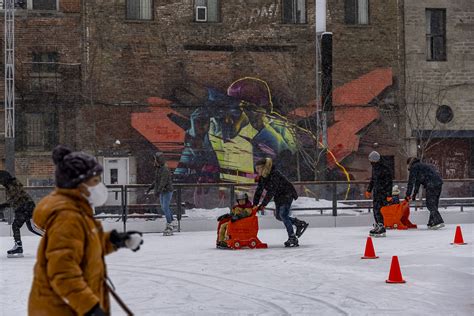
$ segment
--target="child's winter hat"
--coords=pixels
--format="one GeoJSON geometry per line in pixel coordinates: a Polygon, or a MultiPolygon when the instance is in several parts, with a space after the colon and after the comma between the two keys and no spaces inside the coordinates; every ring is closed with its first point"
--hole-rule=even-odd
{"type": "Polygon", "coordinates": [[[53,160],[56,167],[55,176],[56,186],[60,188],[68,188],[66,189],[76,188],[81,183],[95,176],[102,174],[103,168],[92,155],[87,154],[83,152],[72,152],[72,150],[62,145],[58,145],[53,151],[53,160]]]}
{"type": "Polygon", "coordinates": [[[392,189],[392,195],[400,195],[400,190],[398,185],[394,185],[392,189]]]}
{"type": "Polygon", "coordinates": [[[369,154],[368,158],[370,162],[379,162],[380,160],[380,155],[377,151],[373,151],[369,154]]]}

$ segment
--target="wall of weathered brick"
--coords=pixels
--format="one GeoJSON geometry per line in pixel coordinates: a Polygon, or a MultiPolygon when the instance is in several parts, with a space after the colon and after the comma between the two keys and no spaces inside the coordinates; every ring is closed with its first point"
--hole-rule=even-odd
{"type": "Polygon", "coordinates": [[[472,95],[474,83],[474,2],[470,0],[447,1],[439,0],[424,0],[422,1],[407,1],[405,5],[406,51],[407,83],[423,85],[436,93],[441,91],[442,99],[439,103],[448,105],[454,110],[454,118],[449,124],[441,124],[435,120],[435,108],[430,117],[435,129],[456,130],[474,130],[474,99],[472,95]],[[447,61],[426,61],[426,19],[425,12],[426,8],[446,8],[446,29],[447,61]]]}

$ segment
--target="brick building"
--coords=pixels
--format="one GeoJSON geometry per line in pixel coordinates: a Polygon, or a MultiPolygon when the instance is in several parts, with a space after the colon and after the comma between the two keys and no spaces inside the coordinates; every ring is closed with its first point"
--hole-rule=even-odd
{"type": "Polygon", "coordinates": [[[407,105],[412,113],[418,113],[421,119],[407,126],[407,137],[410,142],[411,155],[418,153],[437,166],[444,178],[474,178],[474,101],[472,92],[474,81],[474,2],[467,0],[452,1],[424,0],[415,2],[409,1],[405,3],[405,21],[406,47],[405,51],[407,86],[406,93],[407,105]]]}
{"type": "MultiPolygon", "coordinates": [[[[227,172],[226,177],[241,180],[247,177],[249,170],[236,169],[232,160],[236,155],[248,162],[247,148],[260,149],[254,140],[261,136],[252,115],[235,114],[234,100],[226,98],[228,87],[247,77],[241,89],[251,89],[261,97],[260,110],[266,111],[265,130],[270,154],[294,154],[296,147],[291,125],[302,125],[301,121],[314,119],[315,97],[315,1],[295,0],[253,0],[231,1],[207,0],[129,0],[116,2],[59,0],[59,8],[44,11],[29,0],[29,10],[18,13],[17,22],[18,39],[17,66],[25,62],[37,62],[30,67],[16,70],[24,76],[18,80],[18,93],[32,96],[17,101],[20,116],[38,110],[55,115],[44,114],[45,139],[51,139],[41,149],[23,145],[23,140],[29,141],[28,129],[18,130],[17,174],[32,184],[51,181],[50,151],[52,143],[63,143],[97,154],[106,166],[108,183],[142,183],[151,181],[151,153],[159,149],[166,153],[173,167],[192,173],[186,164],[199,157],[189,155],[196,143],[216,153],[199,168],[209,168],[212,159],[219,161],[219,168],[227,172]],[[32,69],[59,73],[60,83],[69,89],[55,89],[53,94],[44,89],[36,89],[35,94],[20,86],[33,83],[32,69]],[[79,86],[60,72],[62,68],[79,69],[80,77],[79,86]],[[196,122],[215,130],[201,139],[196,139],[199,128],[196,122]],[[290,114],[300,108],[311,108],[310,112],[290,120],[290,114]],[[228,126],[242,128],[230,138],[223,137],[228,126]],[[236,138],[246,139],[241,147],[231,145],[236,138]],[[49,168],[33,167],[33,162],[49,168]],[[231,120],[233,125],[225,125],[225,120],[231,120]],[[126,174],[118,174],[119,170],[126,170],[126,174]],[[37,64],[50,61],[55,64],[37,64]],[[207,121],[202,123],[203,112],[207,121]]],[[[366,157],[376,142],[381,153],[394,163],[395,176],[402,177],[402,160],[391,140],[399,131],[382,124],[376,108],[380,102],[396,106],[400,101],[404,67],[399,47],[403,47],[401,16],[403,12],[399,1],[332,0],[327,3],[327,31],[333,32],[333,79],[335,91],[342,91],[335,117],[341,121],[333,126],[334,141],[329,148],[340,153],[338,157],[356,179],[366,179],[369,167],[366,157]],[[350,142],[339,141],[345,121],[353,121],[353,113],[374,113],[362,125],[350,127],[350,142]]],[[[27,116],[32,127],[35,120],[27,116]]],[[[48,73],[48,83],[54,77],[48,73]]]]}

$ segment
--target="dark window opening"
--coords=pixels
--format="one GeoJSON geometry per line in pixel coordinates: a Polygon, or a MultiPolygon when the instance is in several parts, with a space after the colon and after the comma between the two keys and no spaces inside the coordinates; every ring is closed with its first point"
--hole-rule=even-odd
{"type": "Polygon", "coordinates": [[[446,9],[426,9],[426,34],[427,56],[427,61],[446,61],[446,9]]]}
{"type": "Polygon", "coordinates": [[[53,73],[51,72],[56,72],[58,68],[59,54],[56,52],[48,52],[44,53],[33,53],[32,60],[33,64],[32,67],[32,71],[36,73],[46,72],[53,73]]]}
{"type": "Polygon", "coordinates": [[[33,10],[56,10],[57,8],[57,0],[33,0],[33,10]]]}
{"type": "Polygon", "coordinates": [[[357,24],[364,25],[369,24],[369,0],[345,0],[344,4],[345,8],[345,24],[357,24]]]}
{"type": "Polygon", "coordinates": [[[436,114],[436,118],[439,122],[444,124],[448,123],[453,120],[454,115],[453,111],[450,106],[444,105],[442,105],[437,109],[436,114]]]}
{"type": "Polygon", "coordinates": [[[282,0],[283,14],[283,23],[294,24],[302,24],[306,23],[306,0],[282,0]]]}

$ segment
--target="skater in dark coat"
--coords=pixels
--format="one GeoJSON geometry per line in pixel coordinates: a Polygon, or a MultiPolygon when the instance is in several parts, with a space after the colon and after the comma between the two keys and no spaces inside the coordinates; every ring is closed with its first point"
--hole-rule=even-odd
{"type": "Polygon", "coordinates": [[[373,210],[375,222],[374,229],[370,230],[370,235],[376,237],[384,237],[386,232],[384,225],[384,220],[381,211],[382,207],[389,204],[387,198],[391,197],[393,180],[392,174],[390,170],[381,160],[381,155],[376,151],[374,151],[369,154],[369,160],[372,166],[372,176],[368,187],[365,194],[366,199],[373,198],[373,210]]]}
{"type": "Polygon", "coordinates": [[[426,189],[426,205],[430,213],[429,221],[427,225],[429,229],[438,229],[444,227],[444,222],[438,210],[440,196],[442,189],[443,181],[441,177],[434,167],[433,165],[421,162],[417,157],[412,157],[407,160],[407,164],[409,172],[409,177],[405,200],[415,200],[421,184],[426,189]],[[414,188],[413,194],[411,193],[414,188]]]}
{"type": "Polygon", "coordinates": [[[146,193],[149,194],[153,189],[155,197],[159,199],[162,210],[165,215],[167,224],[166,225],[164,233],[165,235],[169,235],[173,234],[173,230],[177,227],[177,223],[173,219],[173,214],[170,205],[173,193],[172,178],[171,172],[168,167],[163,152],[156,152],[154,155],[155,179],[148,189],[146,193]]]}
{"type": "Polygon", "coordinates": [[[270,201],[274,199],[276,209],[275,210],[275,215],[276,219],[283,222],[286,228],[288,235],[288,241],[284,243],[286,247],[298,246],[298,239],[304,232],[308,226],[306,222],[290,216],[291,203],[299,197],[294,187],[285,176],[272,165],[272,158],[265,158],[260,160],[256,164],[256,170],[258,174],[258,185],[254,196],[253,205],[259,205],[259,210],[263,210],[270,201]],[[264,189],[266,190],[266,194],[261,203],[259,203],[264,189]],[[296,225],[296,235],[294,231],[293,225],[296,225]]]}
{"type": "Polygon", "coordinates": [[[14,220],[12,224],[13,235],[15,244],[13,248],[7,251],[7,255],[10,257],[17,256],[22,256],[23,250],[20,231],[21,227],[26,223],[28,230],[37,235],[42,237],[43,232],[35,226],[32,220],[32,216],[35,205],[33,200],[24,189],[22,184],[14,177],[11,176],[7,171],[1,170],[0,173],[0,184],[5,187],[5,193],[7,200],[5,203],[0,204],[0,209],[7,207],[12,207],[14,210],[14,220]]]}

